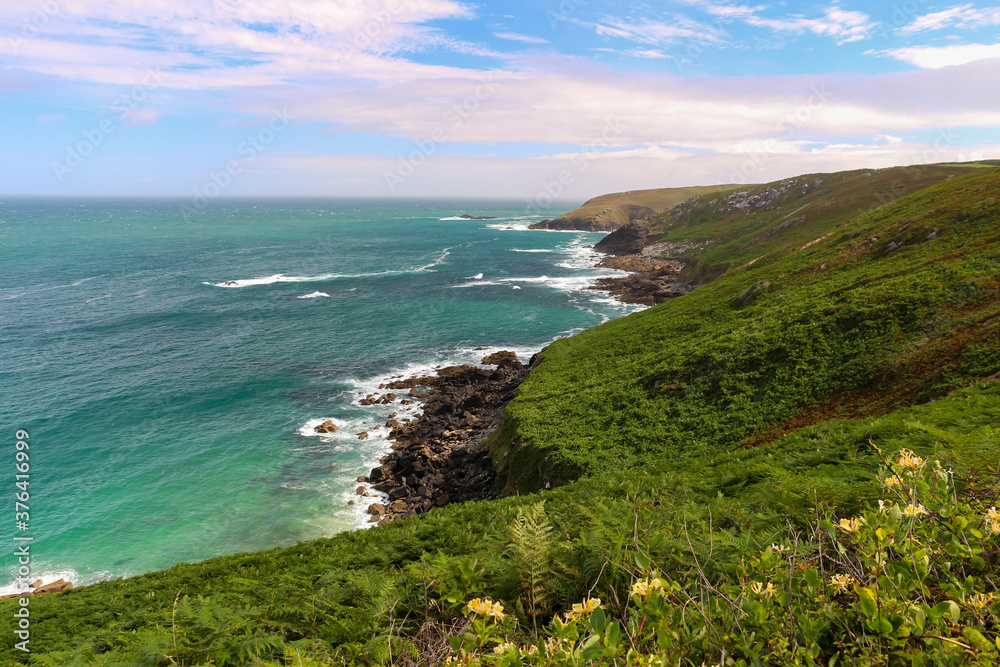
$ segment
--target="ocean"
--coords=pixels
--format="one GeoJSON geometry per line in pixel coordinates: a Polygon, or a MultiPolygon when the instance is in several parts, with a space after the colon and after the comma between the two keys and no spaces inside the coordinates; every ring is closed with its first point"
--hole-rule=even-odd
{"type": "MultiPolygon", "coordinates": [[[[592,246],[603,234],[527,230],[541,216],[524,215],[523,203],[489,201],[241,200],[217,201],[200,213],[183,217],[178,200],[12,199],[0,202],[0,374],[3,390],[0,436],[10,493],[14,493],[16,430],[30,434],[30,521],[20,532],[12,516],[0,522],[7,545],[15,534],[32,536],[32,578],[68,579],[79,585],[231,553],[271,548],[366,526],[365,502],[350,506],[358,475],[366,474],[389,449],[386,429],[372,430],[393,411],[409,417],[417,406],[361,406],[358,401],[389,378],[430,372],[437,366],[477,362],[489,352],[509,348],[526,360],[551,341],[641,309],[586,288],[597,278],[620,273],[597,268],[592,246]],[[335,435],[315,435],[312,427],[329,418],[340,427],[335,435]],[[459,219],[464,214],[497,216],[496,220],[459,219]]],[[[14,591],[15,557],[2,559],[0,594],[14,591]]]]}

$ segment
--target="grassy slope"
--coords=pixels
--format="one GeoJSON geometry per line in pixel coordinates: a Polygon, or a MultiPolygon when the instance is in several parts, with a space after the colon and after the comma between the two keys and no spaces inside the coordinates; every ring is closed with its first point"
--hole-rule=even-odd
{"type": "Polygon", "coordinates": [[[651,242],[692,240],[710,243],[706,246],[688,254],[711,264],[739,265],[765,257],[773,251],[810,242],[842,222],[875,208],[953,177],[969,173],[969,166],[921,165],[873,170],[859,170],[825,174],[809,174],[769,184],[729,190],[717,196],[701,195],[694,206],[686,207],[684,216],[675,216],[669,211],[663,213],[650,225],[651,242]],[[749,206],[741,210],[723,203],[726,195],[742,191],[754,194],[768,189],[784,191],[777,199],[764,207],[749,206]]]}
{"type": "MultiPolygon", "coordinates": [[[[636,513],[667,536],[651,554],[659,567],[679,579],[691,574],[691,551],[681,527],[689,527],[695,551],[702,547],[711,511],[716,547],[713,566],[721,576],[742,553],[773,540],[787,519],[801,526],[819,506],[855,507],[875,497],[878,463],[867,444],[870,438],[888,450],[905,445],[925,455],[946,449],[957,469],[996,465],[1000,448],[994,424],[1000,422],[1000,382],[963,389],[927,405],[900,408],[999,372],[998,306],[1000,170],[983,170],[951,180],[837,227],[835,235],[804,250],[776,250],[750,267],[739,268],[687,296],[552,345],[522,390],[493,446],[500,461],[515,461],[510,480],[525,489],[591,475],[541,495],[553,527],[547,587],[549,608],[556,610],[590,590],[610,601],[628,584],[622,564],[633,563],[636,513]],[[766,279],[772,284],[745,307],[734,303],[741,291],[766,279]],[[875,415],[856,422],[829,418],[875,415]]],[[[524,570],[509,554],[507,529],[519,509],[540,496],[519,496],[493,502],[451,506],[395,524],[260,553],[232,555],[32,600],[32,657],[39,664],[170,664],[168,654],[179,664],[243,664],[250,654],[266,655],[283,641],[325,649],[355,646],[372,656],[389,626],[411,633],[424,612],[424,598],[439,599],[458,587],[463,599],[486,592],[516,607],[524,570]],[[475,559],[474,574],[459,586],[455,572],[475,559]]],[[[28,660],[12,648],[11,615],[15,601],[0,602],[0,663],[28,660]]]]}
{"type": "Polygon", "coordinates": [[[601,222],[612,222],[616,227],[626,224],[634,218],[629,209],[634,211],[636,207],[660,212],[671,208],[693,196],[718,192],[731,189],[729,185],[667,188],[640,190],[607,194],[590,199],[580,207],[557,218],[571,220],[595,219],[601,222]]]}
{"type": "MultiPolygon", "coordinates": [[[[109,651],[109,664],[169,664],[161,655],[186,655],[173,650],[172,624],[178,625],[179,646],[213,643],[217,664],[243,664],[240,658],[227,662],[222,656],[233,648],[273,636],[311,646],[364,644],[388,629],[386,590],[396,603],[396,619],[422,614],[425,566],[428,579],[446,584],[449,575],[474,559],[476,573],[462,599],[486,593],[513,605],[518,576],[504,552],[508,528],[519,508],[540,499],[535,495],[490,502],[455,505],[381,528],[347,533],[282,549],[220,557],[199,563],[37,598],[32,603],[32,657],[50,665],[98,664],[96,655],[109,651]]],[[[933,404],[900,410],[884,417],[855,421],[831,420],[749,450],[661,461],[647,470],[613,473],[579,481],[542,494],[558,545],[556,555],[569,581],[553,592],[552,607],[559,608],[594,586],[593,593],[609,601],[626,583],[618,568],[601,569],[605,559],[630,565],[636,552],[631,540],[637,510],[650,529],[668,535],[650,554],[663,570],[680,579],[693,573],[691,552],[680,526],[686,526],[695,544],[703,546],[710,512],[714,525],[714,568],[725,570],[744,552],[779,539],[788,520],[797,528],[814,516],[817,506],[851,511],[878,496],[878,462],[868,443],[873,441],[889,452],[905,446],[924,456],[938,454],[957,470],[997,465],[1000,455],[1000,435],[992,426],[1000,421],[1000,382],[962,390],[933,404]]],[[[8,627],[13,600],[0,603],[0,664],[13,665],[29,657],[13,649],[8,627]]],[[[439,600],[447,586],[430,585],[430,598],[439,600]]]]}
{"type": "Polygon", "coordinates": [[[732,269],[721,278],[685,296],[550,345],[509,409],[503,429],[490,440],[495,461],[509,474],[507,491],[529,492],[588,474],[646,466],[667,457],[739,448],[781,431],[782,424],[798,426],[837,416],[852,417],[884,413],[893,407],[928,400],[970,381],[1000,372],[1000,353],[994,344],[1000,334],[1000,229],[1000,169],[968,172],[854,219],[814,226],[809,240],[823,239],[801,250],[797,239],[749,266],[732,269]],[[749,306],[739,305],[740,294],[767,281],[749,306]]]}

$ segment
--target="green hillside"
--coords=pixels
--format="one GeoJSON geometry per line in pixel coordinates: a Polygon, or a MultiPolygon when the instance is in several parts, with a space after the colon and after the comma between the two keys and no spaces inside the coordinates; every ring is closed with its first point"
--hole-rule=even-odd
{"type": "Polygon", "coordinates": [[[1000,168],[920,167],[925,178],[895,190],[893,171],[814,175],[754,188],[740,200],[784,190],[753,212],[719,203],[744,189],[705,195],[655,220],[657,241],[696,246],[689,267],[721,276],[683,297],[557,342],[546,348],[487,445],[509,493],[503,500],[452,505],[382,527],[259,553],[239,554],[32,599],[30,655],[14,649],[14,599],[0,602],[1,664],[76,665],[431,665],[456,657],[461,664],[536,665],[742,665],[997,664],[998,652],[1000,556],[989,508],[997,503],[1000,445],[1000,168]],[[501,624],[465,603],[488,595],[507,611],[501,624]],[[583,599],[598,597],[603,608],[555,618],[583,599]]]}
{"type": "Polygon", "coordinates": [[[989,166],[976,163],[961,165],[925,165],[798,176],[768,184],[731,189],[714,196],[707,193],[686,201],[679,207],[662,213],[649,223],[650,243],[667,242],[698,245],[696,249],[682,253],[711,264],[734,265],[755,261],[773,251],[812,242],[844,221],[945,180],[968,173],[972,169],[989,166]]]}
{"type": "MultiPolygon", "coordinates": [[[[508,491],[528,492],[598,472],[651,465],[662,458],[740,448],[798,426],[833,417],[856,417],[887,412],[895,407],[926,401],[999,371],[1000,253],[1000,170],[972,170],[853,218],[820,215],[757,251],[766,255],[741,265],[749,232],[716,226],[705,213],[685,231],[726,230],[705,252],[706,263],[736,258],[726,275],[685,296],[550,345],[507,411],[507,421],[491,441],[495,460],[508,475],[508,491]],[[716,244],[734,246],[729,253],[711,247],[716,244]]],[[[853,187],[851,172],[843,178],[853,187]]]]}
{"type": "Polygon", "coordinates": [[[631,191],[607,194],[592,198],[576,209],[549,221],[531,226],[537,228],[568,229],[585,229],[595,231],[611,231],[632,221],[647,218],[669,209],[694,196],[710,194],[731,189],[732,185],[717,185],[680,188],[665,188],[631,191]]]}

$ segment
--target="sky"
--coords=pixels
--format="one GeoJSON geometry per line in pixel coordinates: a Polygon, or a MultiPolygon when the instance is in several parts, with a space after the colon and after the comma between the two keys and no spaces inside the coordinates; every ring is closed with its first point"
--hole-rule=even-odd
{"type": "Polygon", "coordinates": [[[760,183],[805,173],[1000,157],[1000,3],[921,0],[741,3],[707,0],[637,3],[606,0],[112,0],[3,0],[0,20],[0,195],[181,196],[202,206],[221,196],[273,196],[511,198],[542,206],[631,189],[725,183],[760,183]]]}

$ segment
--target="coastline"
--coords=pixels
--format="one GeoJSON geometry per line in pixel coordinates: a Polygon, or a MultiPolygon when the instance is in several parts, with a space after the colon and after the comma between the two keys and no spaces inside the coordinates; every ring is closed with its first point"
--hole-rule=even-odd
{"type": "MultiPolygon", "coordinates": [[[[525,364],[509,349],[485,355],[479,363],[492,369],[467,364],[439,367],[431,374],[420,374],[379,383],[378,390],[359,400],[362,405],[406,406],[410,416],[397,418],[397,411],[375,428],[389,429],[390,449],[367,474],[358,476],[354,497],[348,504],[361,506],[368,520],[360,528],[373,524],[382,525],[454,503],[498,498],[503,484],[482,445],[499,422],[505,408],[535,363],[537,352],[525,364]]],[[[593,266],[626,272],[626,276],[596,279],[587,289],[609,292],[610,297],[622,303],[652,306],[691,291],[696,285],[677,281],[683,262],[646,255],[640,252],[614,252],[620,248],[600,248],[604,240],[589,249],[607,254],[593,266]]]]}
{"type": "Polygon", "coordinates": [[[500,351],[484,357],[480,363],[496,368],[490,369],[469,365],[449,366],[437,370],[435,374],[404,378],[380,385],[381,394],[373,393],[361,400],[375,404],[422,402],[419,414],[411,419],[388,418],[383,427],[390,430],[391,449],[368,474],[359,476],[353,503],[365,506],[368,522],[382,525],[452,503],[496,498],[499,488],[491,461],[480,447],[498,422],[504,408],[530,369],[512,351],[500,351]]]}

